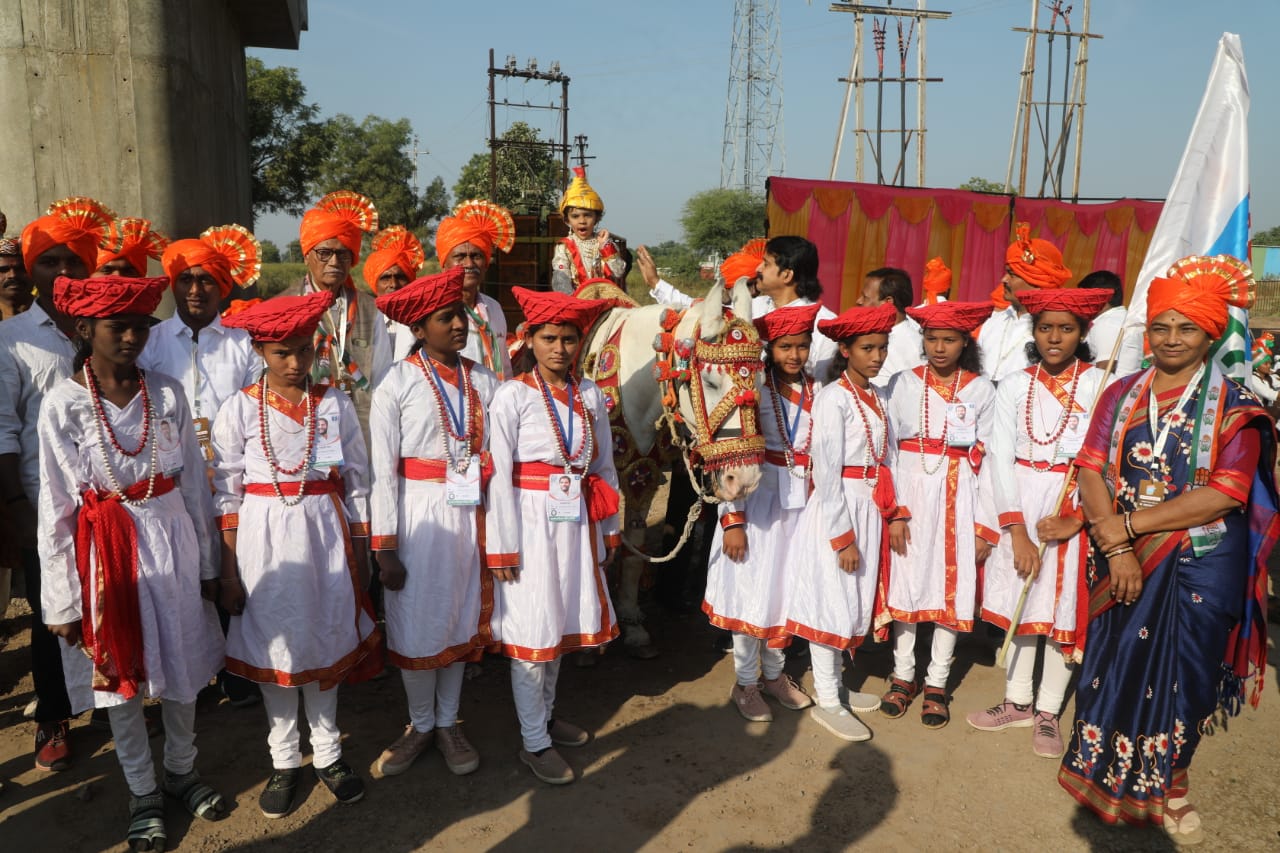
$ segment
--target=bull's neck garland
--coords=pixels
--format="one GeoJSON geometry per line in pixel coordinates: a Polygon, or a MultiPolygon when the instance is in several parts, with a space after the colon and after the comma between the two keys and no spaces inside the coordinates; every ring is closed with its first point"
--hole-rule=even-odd
{"type": "Polygon", "coordinates": [[[693,425],[695,445],[692,451],[708,471],[740,465],[759,464],[764,457],[764,438],[758,429],[757,412],[756,377],[762,368],[760,340],[753,326],[738,318],[730,318],[722,341],[703,341],[699,334],[701,325],[694,327],[689,368],[688,388],[695,421],[693,425]],[[707,411],[703,382],[692,375],[694,371],[700,373],[719,372],[728,376],[733,384],[711,411],[707,411]],[[714,438],[736,410],[739,416],[741,427],[739,436],[719,439],[714,438]]]}
{"type": "Polygon", "coordinates": [[[277,497],[284,505],[292,507],[301,503],[305,497],[304,482],[299,482],[297,495],[287,498],[280,486],[280,474],[291,476],[301,473],[312,459],[317,431],[312,394],[311,380],[309,376],[304,380],[303,394],[304,406],[304,420],[303,425],[307,435],[305,450],[300,462],[295,466],[287,468],[280,466],[271,440],[268,412],[268,389],[266,371],[259,380],[259,422],[261,446],[269,467],[273,488],[277,497]]]}
{"type": "MultiPolygon", "coordinates": [[[[938,462],[931,470],[925,460],[926,455],[924,443],[928,439],[930,383],[929,379],[933,372],[931,365],[926,365],[923,377],[924,383],[921,396],[919,441],[920,445],[920,466],[926,476],[933,476],[947,462],[946,449],[948,433],[948,420],[944,414],[942,431],[939,438],[942,448],[938,455],[938,462]]],[[[952,402],[957,398],[964,370],[957,365],[949,397],[952,402]]]]}
{"type": "Polygon", "coordinates": [[[143,504],[154,495],[158,466],[158,442],[150,440],[151,448],[147,490],[144,496],[136,500],[127,498],[112,465],[106,448],[108,444],[123,456],[133,458],[141,454],[151,438],[154,410],[143,370],[136,368],[143,412],[143,424],[141,437],[136,450],[128,451],[121,445],[107,416],[102,401],[99,386],[89,357],[85,362],[83,370],[95,417],[95,424],[99,440],[99,449],[105,474],[113,496],[126,504],[136,506],[143,504]]]}
{"type": "Polygon", "coordinates": [[[784,460],[791,475],[799,479],[806,478],[811,467],[811,460],[806,461],[805,465],[797,467],[795,463],[795,455],[802,455],[808,458],[813,436],[813,420],[809,420],[803,444],[797,448],[794,443],[794,435],[807,403],[813,400],[813,380],[802,372],[800,383],[800,401],[797,407],[794,426],[787,424],[783,414],[785,403],[785,390],[782,386],[786,380],[780,382],[774,370],[767,370],[765,377],[765,383],[773,396],[775,421],[784,449],[784,460]]]}
{"type": "Polygon", "coordinates": [[[460,394],[460,411],[455,411],[446,396],[443,387],[444,383],[434,365],[434,360],[429,360],[419,349],[416,359],[410,359],[418,365],[432,390],[437,406],[438,418],[442,428],[439,432],[442,458],[457,474],[465,474],[469,467],[472,455],[479,451],[480,430],[477,421],[480,414],[480,407],[471,381],[470,368],[463,359],[459,358],[457,366],[460,394]],[[449,437],[468,448],[461,460],[454,460],[450,446],[449,437]]]}

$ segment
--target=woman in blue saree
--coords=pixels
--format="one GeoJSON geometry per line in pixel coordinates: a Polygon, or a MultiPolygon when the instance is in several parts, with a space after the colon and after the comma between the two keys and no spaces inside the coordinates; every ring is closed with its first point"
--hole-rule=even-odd
{"type": "Polygon", "coordinates": [[[1265,562],[1277,535],[1274,425],[1257,399],[1207,361],[1210,346],[1226,329],[1228,303],[1246,307],[1252,299],[1253,279],[1248,267],[1231,257],[1182,259],[1149,287],[1147,318],[1153,368],[1117,381],[1103,394],[1078,461],[1081,501],[1094,544],[1080,598],[1080,647],[1083,651],[1074,726],[1058,777],[1061,786],[1108,823],[1157,824],[1179,843],[1193,843],[1203,837],[1199,815],[1188,800],[1188,765],[1218,710],[1237,714],[1246,695],[1256,705],[1265,668],[1265,562]]]}

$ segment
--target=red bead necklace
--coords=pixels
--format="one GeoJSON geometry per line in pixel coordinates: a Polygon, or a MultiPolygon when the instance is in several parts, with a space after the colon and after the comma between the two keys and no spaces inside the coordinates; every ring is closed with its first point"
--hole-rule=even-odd
{"type": "Polygon", "coordinates": [[[888,443],[887,417],[876,394],[871,392],[872,402],[871,409],[878,415],[885,427],[877,450],[874,432],[857,387],[842,373],[839,381],[851,394],[862,422],[866,444],[865,451],[865,468],[870,469],[875,468],[875,476],[867,479],[873,490],[879,478],[879,469],[887,455],[888,443]]]}
{"type": "MultiPolygon", "coordinates": [[[[782,412],[783,391],[779,389],[774,370],[766,371],[765,383],[773,396],[774,402],[773,407],[776,425],[784,447],[784,459],[788,468],[793,475],[800,478],[807,476],[807,472],[811,465],[811,461],[801,469],[797,469],[795,462],[795,455],[808,455],[812,444],[813,428],[812,419],[809,422],[803,445],[798,447],[792,445],[782,412]]],[[[813,380],[801,371],[801,405],[802,410],[806,400],[812,405],[813,395],[813,380]]]]}
{"type": "Polygon", "coordinates": [[[83,370],[94,410],[100,425],[104,428],[106,437],[113,448],[123,455],[132,458],[138,456],[147,445],[151,427],[151,403],[148,389],[142,369],[134,368],[137,372],[144,415],[143,430],[137,448],[132,451],[126,450],[120,443],[105,413],[96,376],[92,368],[92,356],[85,361],[83,370]]]}
{"type": "Polygon", "coordinates": [[[1080,362],[1078,358],[1073,363],[1072,375],[1067,400],[1059,414],[1054,430],[1044,441],[1035,435],[1033,419],[1033,409],[1036,396],[1037,385],[1040,380],[1041,367],[1038,361],[1032,375],[1027,397],[1024,414],[1024,422],[1027,435],[1034,444],[1041,446],[1055,445],[1054,459],[1057,455],[1057,445],[1065,431],[1068,421],[1068,417],[1075,403],[1080,373],[1080,362]]]}
{"type": "Polygon", "coordinates": [[[269,464],[273,486],[277,497],[287,506],[295,506],[301,502],[304,496],[304,489],[300,482],[297,495],[291,498],[285,496],[280,486],[279,475],[293,476],[300,473],[311,462],[317,430],[314,415],[310,376],[306,378],[304,384],[304,428],[307,434],[305,451],[299,463],[295,466],[286,468],[279,465],[270,436],[267,396],[269,392],[267,384],[266,371],[259,380],[259,422],[261,446],[265,457],[269,464]]]}
{"type": "Polygon", "coordinates": [[[426,357],[419,349],[416,362],[433,393],[436,402],[439,421],[444,427],[439,436],[444,459],[459,473],[465,473],[469,466],[471,457],[479,451],[480,430],[478,422],[480,409],[478,397],[471,382],[470,368],[464,359],[459,359],[457,370],[459,378],[463,409],[462,420],[466,425],[465,431],[460,434],[455,430],[444,398],[430,367],[426,364],[426,357]],[[455,462],[448,442],[449,438],[466,446],[469,452],[463,460],[455,462]]]}
{"type": "MultiPolygon", "coordinates": [[[[533,373],[537,385],[542,393],[543,404],[555,438],[562,463],[567,471],[576,464],[585,470],[591,460],[594,449],[594,433],[590,414],[585,404],[582,405],[583,439],[576,454],[570,454],[567,442],[572,442],[572,435],[566,436],[562,435],[550,388],[542,376],[540,370],[535,366],[533,373]]],[[[569,405],[571,413],[575,396],[580,400],[581,396],[573,376],[567,376],[569,405]]]]}
{"type": "MultiPolygon", "coordinates": [[[[941,469],[946,460],[945,446],[947,442],[948,428],[948,420],[944,416],[942,432],[939,439],[944,447],[944,452],[938,454],[939,460],[932,470],[925,464],[925,453],[923,445],[924,441],[928,440],[930,376],[933,374],[931,365],[926,365],[923,373],[924,385],[922,390],[920,416],[920,464],[923,471],[927,476],[931,476],[941,469]]],[[[959,391],[964,370],[957,366],[955,370],[955,376],[950,393],[950,399],[955,400],[959,391]]]]}

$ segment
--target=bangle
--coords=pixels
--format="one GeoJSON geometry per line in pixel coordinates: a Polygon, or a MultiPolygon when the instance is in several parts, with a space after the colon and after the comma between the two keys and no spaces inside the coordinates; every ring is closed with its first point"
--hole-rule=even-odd
{"type": "Polygon", "coordinates": [[[1128,553],[1133,553],[1133,549],[1131,545],[1126,545],[1105,554],[1105,555],[1109,560],[1121,555],[1128,553]]]}
{"type": "Polygon", "coordinates": [[[1137,538],[1137,535],[1132,523],[1132,517],[1133,511],[1126,511],[1123,517],[1126,533],[1131,541],[1137,538]]]}

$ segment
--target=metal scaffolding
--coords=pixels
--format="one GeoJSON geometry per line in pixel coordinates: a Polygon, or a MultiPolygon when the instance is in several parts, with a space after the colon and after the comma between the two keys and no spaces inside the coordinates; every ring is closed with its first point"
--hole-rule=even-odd
{"type": "Polygon", "coordinates": [[[721,187],[745,189],[763,194],[765,180],[771,174],[783,174],[785,170],[785,151],[782,138],[783,94],[782,87],[777,0],[736,0],[722,150],[721,187]]]}

